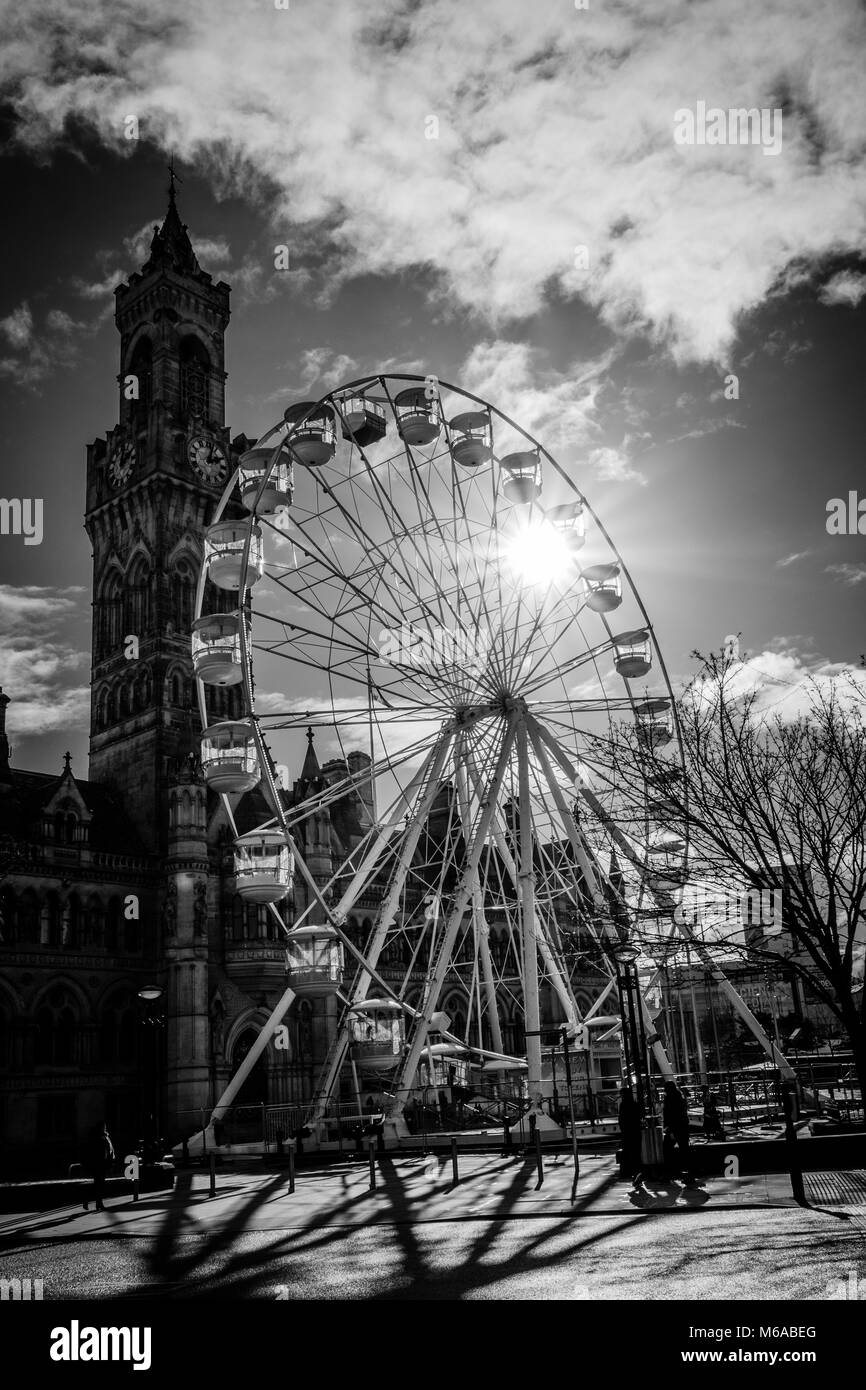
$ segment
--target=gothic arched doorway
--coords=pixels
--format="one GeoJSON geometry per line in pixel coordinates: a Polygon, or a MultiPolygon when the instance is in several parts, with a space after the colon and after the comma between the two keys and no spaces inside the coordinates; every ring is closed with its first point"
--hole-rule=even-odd
{"type": "MultiPolygon", "coordinates": [[[[244,1106],[268,1104],[268,1073],[267,1050],[257,1060],[234,1100],[234,1106],[244,1106]]],[[[258,1037],[257,1030],[250,1028],[243,1032],[237,1041],[233,1050],[232,1075],[237,1072],[258,1037]]]]}

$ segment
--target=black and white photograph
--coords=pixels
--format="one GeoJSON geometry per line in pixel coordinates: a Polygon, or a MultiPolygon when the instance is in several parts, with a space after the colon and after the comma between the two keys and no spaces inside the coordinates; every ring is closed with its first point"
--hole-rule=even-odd
{"type": "MultiPolygon", "coordinates": [[[[51,1382],[92,1367],[206,1378],[255,1362],[269,1377],[301,1345],[311,1374],[381,1374],[377,1364],[447,1368],[418,1323],[353,1321],[343,1346],[271,1305],[429,1302],[595,1303],[558,1326],[589,1367],[676,1374],[690,1363],[804,1363],[826,1373],[854,1342],[850,1302],[866,1302],[866,467],[866,8],[854,0],[157,0],[2,0],[0,305],[0,1306],[0,1334],[51,1382]]],[[[528,1375],[541,1320],[503,1337],[504,1369],[528,1375]]],[[[491,1332],[465,1332],[472,1359],[491,1332]]]]}

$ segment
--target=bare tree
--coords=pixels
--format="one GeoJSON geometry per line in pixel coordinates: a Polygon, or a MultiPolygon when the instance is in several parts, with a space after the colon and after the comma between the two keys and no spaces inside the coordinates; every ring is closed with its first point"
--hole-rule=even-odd
{"type": "Polygon", "coordinates": [[[811,680],[803,684],[797,714],[762,708],[759,692],[744,686],[741,663],[729,655],[701,657],[702,669],[677,701],[676,717],[684,756],[684,777],[677,777],[670,750],[625,732],[616,752],[618,775],[636,792],[644,779],[663,794],[667,828],[689,842],[689,881],[734,884],[782,893],[782,932],[778,936],[756,926],[725,936],[716,931],[717,955],[737,954],[755,964],[782,964],[825,1004],[849,1039],[861,1085],[866,1095],[866,1028],[864,1024],[863,954],[866,934],[866,705],[862,684],[850,672],[822,682],[811,680]]]}

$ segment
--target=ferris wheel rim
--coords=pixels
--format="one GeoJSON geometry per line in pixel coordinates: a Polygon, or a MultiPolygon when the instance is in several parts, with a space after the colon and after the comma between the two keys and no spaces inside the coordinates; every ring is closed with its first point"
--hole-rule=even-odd
{"type": "MultiPolygon", "coordinates": [[[[437,379],[437,389],[471,401],[521,436],[548,463],[591,518],[609,550],[643,620],[676,725],[679,755],[682,759],[682,741],[672,689],[658,638],[640,593],[614,541],[584,493],[543,444],[497,406],[462,387],[437,379]]],[[[279,421],[256,442],[261,449],[277,438],[270,463],[262,478],[256,500],[240,523],[246,532],[241,564],[241,573],[246,573],[254,528],[262,520],[257,507],[284,444],[292,452],[291,437],[302,428],[305,421],[325,407],[333,407],[342,420],[338,398],[344,398],[351,392],[367,392],[378,384],[388,393],[387,383],[406,382],[418,385],[428,379],[415,374],[377,372],[346,382],[324,394],[291,422],[279,421]]],[[[245,621],[240,623],[240,635],[243,657],[243,683],[248,719],[255,738],[262,775],[262,787],[290,846],[294,842],[274,776],[273,760],[263,734],[265,728],[274,727],[275,713],[257,712],[252,680],[252,639],[248,645],[245,621]]],[[[610,710],[611,702],[597,661],[613,648],[615,636],[606,613],[599,613],[607,641],[597,644],[598,651],[587,656],[591,646],[578,622],[583,651],[580,659],[592,662],[602,695],[597,702],[599,709],[610,710]]],[[[330,709],[320,712],[323,723],[331,715],[330,727],[334,729],[345,757],[345,749],[335,715],[337,702],[334,693],[333,672],[327,668],[330,709]]],[[[241,468],[236,467],[217,506],[213,522],[221,520],[232,496],[241,468]]],[[[618,702],[635,713],[639,698],[629,681],[622,675],[623,694],[618,702]]],[[[207,722],[203,685],[198,681],[198,696],[203,725],[207,722]]],[[[201,574],[195,616],[200,617],[205,577],[201,574]]],[[[575,704],[565,686],[560,704],[572,712],[575,704]]],[[[403,445],[411,466],[416,460],[412,450],[404,439],[403,445]]],[[[248,597],[242,589],[238,595],[241,613],[248,597]]],[[[450,425],[443,412],[442,421],[448,441],[450,425]]],[[[369,465],[363,445],[357,445],[361,457],[369,465]]],[[[228,795],[222,796],[233,824],[228,795]]],[[[493,453],[490,464],[501,466],[501,460],[493,453]]],[[[375,761],[371,758],[371,772],[375,775],[375,761]]],[[[555,677],[565,682],[565,671],[555,677]]],[[[365,715],[372,717],[369,707],[365,715]]]]}

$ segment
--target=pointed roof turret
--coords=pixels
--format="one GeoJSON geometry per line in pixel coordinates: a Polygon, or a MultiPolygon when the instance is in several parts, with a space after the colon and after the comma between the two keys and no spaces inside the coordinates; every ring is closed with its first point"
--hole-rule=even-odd
{"type": "Polygon", "coordinates": [[[189,237],[187,225],[181,221],[176,202],[175,183],[180,181],[175,173],[172,159],[169,165],[170,182],[168,189],[169,203],[167,212],[161,228],[155,227],[148,259],[142,267],[142,273],[146,274],[159,269],[172,269],[180,274],[211,279],[200,267],[189,237]]]}
{"type": "Polygon", "coordinates": [[[314,736],[312,727],[308,727],[307,734],[308,746],[300,778],[301,782],[310,783],[321,779],[321,772],[314,746],[314,736]]]}

